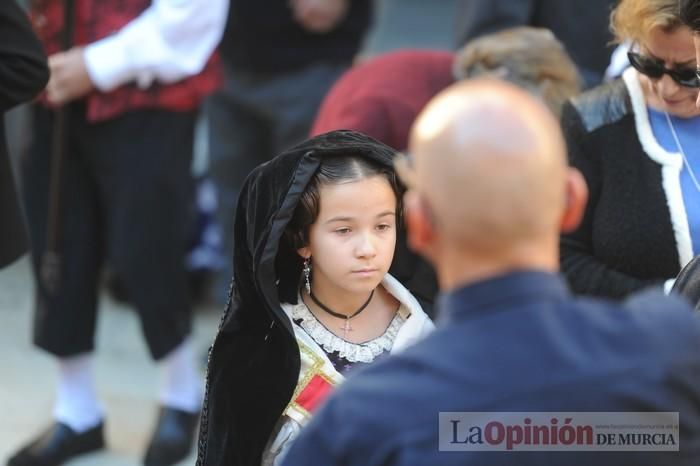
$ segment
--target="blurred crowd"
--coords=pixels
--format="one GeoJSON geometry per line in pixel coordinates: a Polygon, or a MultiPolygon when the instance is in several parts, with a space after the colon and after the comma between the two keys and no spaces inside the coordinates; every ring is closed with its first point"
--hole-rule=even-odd
{"type": "MultiPolygon", "coordinates": [[[[4,0],[0,10],[0,112],[25,104],[13,117],[9,143],[0,137],[0,266],[8,265],[28,250],[31,258],[35,295],[32,343],[52,356],[57,368],[54,410],[46,416],[46,430],[26,433],[27,441],[6,461],[9,466],[56,466],[78,455],[105,448],[105,412],[94,387],[95,331],[100,292],[105,288],[137,311],[146,345],[160,372],[159,415],[142,460],[146,466],[167,466],[183,460],[193,449],[206,389],[200,375],[201,358],[191,342],[192,310],[201,301],[229,307],[236,298],[233,261],[266,254],[254,247],[258,238],[233,235],[237,224],[255,220],[237,211],[246,178],[254,169],[308,139],[341,129],[360,132],[398,152],[411,153],[411,128],[431,100],[456,84],[478,80],[502,80],[542,102],[561,125],[570,166],[579,170],[587,187],[587,207],[581,207],[581,224],[560,235],[561,270],[573,294],[620,300],[647,288],[684,293],[696,291],[680,272],[700,251],[700,111],[695,103],[700,86],[693,31],[680,16],[679,0],[456,0],[450,25],[452,48],[401,48],[373,55],[365,52],[369,33],[389,0],[28,0],[4,0]]],[[[390,273],[409,290],[430,317],[438,316],[439,277],[425,257],[397,253],[390,273]]],[[[233,464],[213,457],[210,449],[202,464],[233,464]]],[[[248,198],[270,187],[248,188],[248,198]]],[[[202,437],[217,446],[226,439],[202,437]]],[[[427,16],[433,1],[420,4],[427,16]]],[[[322,139],[314,148],[328,149],[322,139]]],[[[290,188],[280,184],[273,194],[290,188]]]]}

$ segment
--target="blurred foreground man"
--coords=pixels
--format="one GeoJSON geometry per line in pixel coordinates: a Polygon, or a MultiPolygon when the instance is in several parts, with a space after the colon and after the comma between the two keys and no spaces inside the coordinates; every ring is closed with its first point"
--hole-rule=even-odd
{"type": "Polygon", "coordinates": [[[495,81],[476,80],[453,85],[441,93],[422,112],[412,130],[409,146],[412,157],[396,164],[409,189],[406,199],[409,244],[435,265],[441,291],[438,330],[421,343],[350,378],[324,406],[294,444],[284,465],[322,464],[327,465],[546,465],[692,465],[700,459],[700,322],[682,300],[649,293],[622,304],[573,298],[557,271],[559,234],[577,226],[585,204],[586,190],[581,174],[567,167],[565,146],[556,120],[544,106],[513,86],[495,81]],[[574,451],[583,448],[600,450],[612,444],[591,427],[604,423],[603,416],[586,421],[592,431],[578,429],[586,413],[592,411],[614,416],[617,424],[638,423],[627,411],[642,412],[646,419],[665,419],[659,412],[679,413],[680,425],[674,437],[667,432],[644,452],[616,443],[617,451],[574,451]],[[535,451],[518,452],[528,446],[535,451]]]}

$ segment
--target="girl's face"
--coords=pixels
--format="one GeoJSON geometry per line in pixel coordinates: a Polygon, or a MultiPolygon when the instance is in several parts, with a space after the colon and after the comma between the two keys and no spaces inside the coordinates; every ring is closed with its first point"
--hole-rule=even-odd
{"type": "MultiPolygon", "coordinates": [[[[670,69],[679,68],[688,68],[694,70],[696,66],[696,57],[692,31],[686,27],[679,27],[669,33],[658,27],[651,30],[647,39],[641,49],[641,54],[662,61],[665,67],[670,69]]],[[[697,107],[698,89],[682,86],[673,80],[667,73],[657,80],[640,74],[640,79],[643,85],[647,102],[651,107],[679,117],[687,118],[699,115],[700,111],[697,107]]]]}
{"type": "Polygon", "coordinates": [[[310,227],[309,245],[297,251],[303,257],[311,257],[312,267],[312,286],[314,293],[320,296],[341,296],[349,294],[366,294],[378,286],[391,265],[396,243],[396,217],[397,199],[388,181],[383,176],[373,176],[368,178],[337,184],[326,184],[319,187],[320,206],[318,218],[310,227]]]}

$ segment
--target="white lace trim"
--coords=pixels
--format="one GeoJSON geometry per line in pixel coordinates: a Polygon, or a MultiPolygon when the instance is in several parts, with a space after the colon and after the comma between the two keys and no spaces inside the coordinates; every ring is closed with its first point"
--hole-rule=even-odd
{"type": "Polygon", "coordinates": [[[367,342],[359,344],[349,342],[332,333],[314,316],[300,299],[297,305],[292,306],[292,317],[295,321],[300,320],[300,325],[307,334],[328,353],[338,352],[340,357],[352,362],[370,363],[378,356],[386,351],[390,351],[400,328],[406,320],[398,311],[386,331],[380,336],[367,342]]]}

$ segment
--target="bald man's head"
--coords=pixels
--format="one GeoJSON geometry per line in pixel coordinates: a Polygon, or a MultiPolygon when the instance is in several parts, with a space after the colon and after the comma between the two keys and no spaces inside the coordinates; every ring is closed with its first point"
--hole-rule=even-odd
{"type": "Polygon", "coordinates": [[[436,228],[452,245],[478,249],[486,254],[543,237],[557,235],[566,201],[566,176],[567,172],[565,146],[558,123],[545,106],[514,86],[494,80],[475,80],[455,84],[437,95],[418,117],[412,130],[408,149],[414,158],[414,187],[426,200],[430,207],[436,228]]]}

